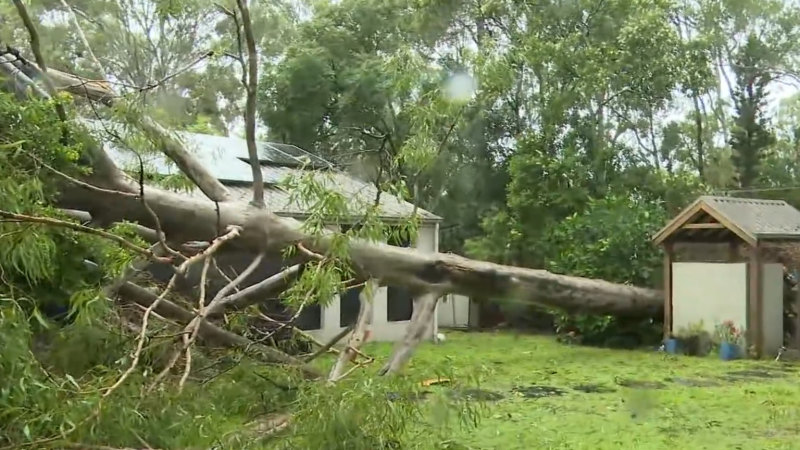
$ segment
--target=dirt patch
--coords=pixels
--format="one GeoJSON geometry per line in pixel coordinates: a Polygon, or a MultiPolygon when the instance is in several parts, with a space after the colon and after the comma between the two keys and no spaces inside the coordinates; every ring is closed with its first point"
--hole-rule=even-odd
{"type": "Polygon", "coordinates": [[[452,398],[457,399],[464,399],[470,401],[498,401],[503,399],[506,397],[498,392],[472,388],[469,389],[451,390],[448,395],[452,398]]]}
{"type": "Polygon", "coordinates": [[[625,387],[636,389],[662,389],[666,387],[666,384],[658,381],[636,380],[623,379],[615,380],[616,384],[625,387]]]}
{"type": "Polygon", "coordinates": [[[616,392],[616,389],[607,386],[595,384],[584,384],[582,385],[578,385],[573,387],[573,389],[581,392],[588,393],[611,393],[616,392]]]}
{"type": "Polygon", "coordinates": [[[674,383],[690,387],[717,387],[723,385],[718,381],[707,379],[700,379],[682,378],[672,377],[670,378],[666,378],[665,381],[674,383]]]}
{"type": "Polygon", "coordinates": [[[778,373],[772,372],[765,370],[754,370],[744,370],[729,372],[726,374],[728,377],[741,378],[778,378],[787,376],[783,373],[778,373]]]}
{"type": "Polygon", "coordinates": [[[539,398],[564,395],[565,391],[559,388],[550,386],[534,385],[524,387],[519,385],[511,389],[512,392],[520,394],[526,398],[539,398]]]}
{"type": "Polygon", "coordinates": [[[768,371],[774,371],[786,373],[796,373],[798,369],[798,366],[792,364],[786,363],[776,363],[773,365],[766,365],[758,366],[754,367],[755,370],[768,371]]]}

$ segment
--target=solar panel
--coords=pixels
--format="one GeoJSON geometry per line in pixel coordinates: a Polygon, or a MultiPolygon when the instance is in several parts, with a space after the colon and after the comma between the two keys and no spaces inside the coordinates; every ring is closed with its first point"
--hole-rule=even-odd
{"type": "Polygon", "coordinates": [[[277,161],[286,161],[286,164],[281,164],[294,166],[306,164],[310,167],[322,169],[323,168],[332,168],[332,164],[318,156],[304,150],[296,146],[290,144],[286,144],[269,142],[260,143],[270,152],[266,156],[267,162],[280,163],[277,161]],[[275,158],[272,160],[269,158],[275,158]]]}
{"type": "MultiPolygon", "coordinates": [[[[220,181],[252,182],[252,170],[250,166],[246,140],[236,137],[230,137],[184,132],[178,132],[173,135],[180,139],[191,154],[220,181]]],[[[276,168],[282,167],[291,168],[306,167],[316,169],[326,169],[333,168],[333,164],[318,156],[290,144],[259,141],[257,145],[259,161],[264,167],[264,181],[273,184],[282,180],[287,173],[276,168]]],[[[176,174],[178,169],[167,157],[159,152],[143,155],[148,168],[163,175],[176,174]]],[[[103,139],[107,144],[114,160],[127,168],[138,166],[138,159],[135,154],[116,143],[103,139]]],[[[102,134],[108,127],[124,135],[124,127],[116,123],[91,120],[83,120],[90,129],[102,134]]]]}

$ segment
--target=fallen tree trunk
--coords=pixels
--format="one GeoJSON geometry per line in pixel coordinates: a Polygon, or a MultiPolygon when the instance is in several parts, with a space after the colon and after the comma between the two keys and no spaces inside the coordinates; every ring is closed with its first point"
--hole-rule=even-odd
{"type": "MultiPolygon", "coordinates": [[[[606,281],[554,274],[546,271],[507,266],[468,259],[454,254],[426,253],[385,244],[354,240],[350,244],[349,255],[360,277],[380,279],[381,284],[406,286],[420,293],[431,292],[439,296],[449,293],[496,298],[507,298],[573,312],[594,313],[628,316],[653,316],[659,314],[664,304],[661,291],[611,283],[606,281]]],[[[217,229],[233,225],[243,226],[242,235],[231,245],[274,254],[298,242],[315,252],[325,254],[331,245],[331,235],[311,236],[303,232],[299,221],[283,217],[252,207],[247,203],[235,201],[214,203],[147,186],[144,192],[149,204],[159,217],[163,231],[175,241],[211,241],[217,236],[217,229]]],[[[90,192],[77,188],[68,187],[62,192],[61,207],[84,210],[94,216],[101,216],[113,222],[128,220],[152,227],[150,215],[137,200],[123,198],[97,191],[90,192]]],[[[96,179],[90,181],[109,189],[137,192],[139,186],[123,174],[110,180],[96,179]]]]}
{"type": "MultiPolygon", "coordinates": [[[[361,277],[378,279],[381,283],[405,286],[419,293],[431,293],[436,297],[449,293],[495,298],[506,298],[574,312],[609,314],[625,316],[655,316],[661,313],[663,300],[659,291],[591,279],[554,274],[546,271],[506,266],[474,260],[451,254],[430,254],[384,244],[356,240],[350,243],[349,255],[355,268],[361,277]]],[[[311,251],[323,254],[331,247],[331,235],[311,236],[303,232],[297,220],[281,217],[239,201],[219,199],[224,195],[208,195],[213,200],[202,200],[151,187],[144,187],[146,201],[161,221],[161,229],[175,242],[196,241],[211,241],[227,226],[243,226],[242,234],[233,244],[253,250],[275,254],[290,245],[302,243],[311,251]]],[[[67,185],[61,194],[60,207],[86,211],[106,222],[133,221],[152,228],[152,216],[137,198],[119,196],[67,185]]],[[[132,193],[139,193],[139,185],[118,169],[99,146],[88,146],[94,170],[84,181],[103,188],[132,193]]],[[[57,88],[109,104],[117,97],[107,86],[50,69],[49,73],[57,88]]],[[[173,149],[174,141],[167,141],[165,152],[193,174],[191,178],[200,184],[215,184],[208,177],[201,166],[193,163],[191,154],[173,149]]],[[[26,63],[25,72],[30,73],[31,63],[26,63]]]]}

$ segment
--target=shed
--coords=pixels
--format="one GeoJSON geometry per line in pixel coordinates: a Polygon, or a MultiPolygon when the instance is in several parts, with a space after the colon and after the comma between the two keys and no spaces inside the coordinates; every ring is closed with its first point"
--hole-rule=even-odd
{"type": "Polygon", "coordinates": [[[653,236],[653,242],[664,247],[664,338],[689,327],[700,326],[713,335],[715,324],[728,320],[745,329],[745,342],[750,354],[757,357],[776,352],[784,343],[784,276],[787,266],[797,266],[791,250],[800,242],[800,212],[785,201],[715,196],[700,196],[653,236]]]}
{"type": "MultiPolygon", "coordinates": [[[[310,215],[306,204],[297,201],[280,184],[289,176],[312,177],[330,191],[337,192],[347,199],[347,217],[335,223],[325,224],[330,228],[344,230],[360,221],[366,205],[372,205],[377,197],[377,188],[373,184],[341,170],[321,157],[289,144],[259,141],[257,145],[265,189],[265,202],[270,210],[278,215],[304,220],[310,215]]],[[[175,135],[211,173],[221,181],[235,198],[245,201],[251,200],[253,182],[246,141],[240,138],[177,131],[175,135]]],[[[375,295],[370,328],[372,340],[393,341],[402,339],[418,300],[402,287],[382,286],[375,295]]],[[[355,322],[359,309],[359,286],[337,296],[324,306],[318,305],[304,308],[295,324],[323,341],[327,341],[355,322]]],[[[440,217],[388,193],[382,193],[379,205],[381,219],[388,224],[406,221],[415,211],[421,223],[416,236],[407,236],[391,245],[412,246],[424,252],[438,252],[440,217]]],[[[137,154],[105,138],[107,152],[113,161],[124,170],[138,170],[140,156],[147,171],[164,177],[180,174],[174,164],[160,152],[137,154]]],[[[244,270],[255,255],[244,254],[222,255],[217,259],[220,267],[232,277],[244,270]]],[[[280,272],[283,261],[264,261],[243,285],[252,284],[280,272]]],[[[85,120],[89,129],[101,134],[112,128],[118,135],[125,135],[126,129],[116,123],[85,120]]],[[[280,305],[279,299],[265,299],[271,306],[269,313],[278,315],[286,313],[280,305]]],[[[199,189],[191,189],[185,195],[206,198],[199,189]]],[[[188,275],[188,285],[199,281],[199,273],[188,275]]],[[[433,338],[438,330],[435,318],[428,337],[433,338]]],[[[221,287],[211,285],[209,298],[221,287]]],[[[169,278],[169,271],[162,271],[164,277],[169,278]]]]}

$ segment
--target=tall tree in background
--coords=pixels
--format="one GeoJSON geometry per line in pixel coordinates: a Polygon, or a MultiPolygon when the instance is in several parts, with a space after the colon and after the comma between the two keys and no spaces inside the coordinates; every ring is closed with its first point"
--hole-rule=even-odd
{"type": "Polygon", "coordinates": [[[734,102],[736,115],[734,119],[734,126],[731,134],[732,160],[737,170],[739,186],[743,188],[754,187],[760,178],[760,166],[775,138],[769,127],[769,122],[764,110],[767,102],[767,86],[773,78],[763,66],[764,47],[755,35],[750,35],[746,44],[741,50],[735,61],[734,69],[736,77],[736,85],[734,89],[734,102]]]}

